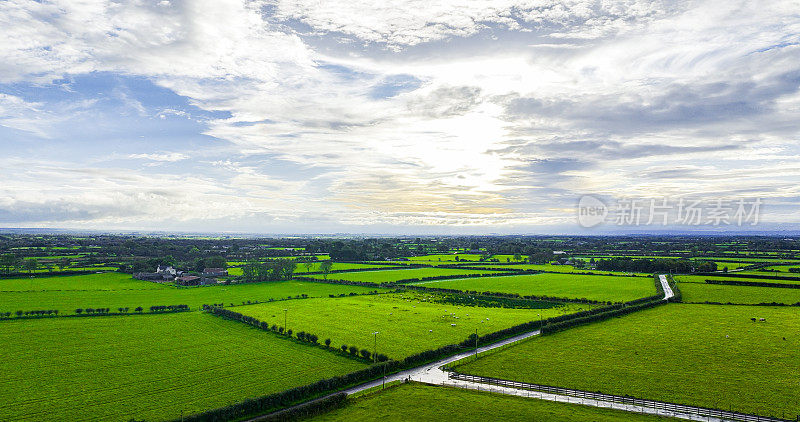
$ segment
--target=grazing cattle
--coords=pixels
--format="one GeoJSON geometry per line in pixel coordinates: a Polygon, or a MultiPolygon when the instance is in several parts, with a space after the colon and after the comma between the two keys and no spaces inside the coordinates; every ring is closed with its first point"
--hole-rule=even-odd
{"type": "Polygon", "coordinates": [[[764,318],[759,318],[759,321],[762,322],[766,322],[766,319],[764,318]]]}
{"type": "Polygon", "coordinates": [[[754,316],[753,318],[752,316],[751,321],[756,322],[756,318],[754,316]]]}

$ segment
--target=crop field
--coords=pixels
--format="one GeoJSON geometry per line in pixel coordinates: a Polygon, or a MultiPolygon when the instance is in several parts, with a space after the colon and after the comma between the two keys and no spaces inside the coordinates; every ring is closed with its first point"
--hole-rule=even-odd
{"type": "Polygon", "coordinates": [[[666,421],[670,419],[606,409],[557,402],[553,402],[477,391],[412,383],[394,386],[383,391],[370,394],[350,402],[343,408],[312,418],[313,421],[404,421],[424,420],[435,421],[456,419],[460,421],[511,421],[534,420],[538,422],[586,421],[607,422],[649,422],[666,421]]]}
{"type": "Polygon", "coordinates": [[[636,277],[542,273],[540,274],[438,280],[418,282],[412,284],[432,287],[454,289],[465,291],[515,293],[525,296],[529,295],[568,298],[621,302],[654,295],[656,291],[653,277],[636,277]]]}
{"type": "MultiPolygon", "coordinates": [[[[204,287],[180,288],[135,280],[130,281],[142,283],[145,288],[134,290],[128,289],[110,290],[14,291],[0,291],[0,311],[14,312],[18,310],[53,309],[72,314],[76,308],[99,307],[107,307],[113,309],[120,307],[128,307],[132,309],[138,306],[167,305],[185,304],[196,310],[200,305],[213,303],[240,304],[244,301],[279,299],[304,294],[313,297],[326,297],[331,294],[363,293],[382,289],[374,287],[351,286],[299,281],[291,281],[221,285],[204,287]]],[[[85,276],[62,276],[62,283],[68,285],[72,282],[67,279],[85,276]]],[[[121,283],[114,274],[110,274],[114,283],[121,283]]]]}
{"type": "Polygon", "coordinates": [[[679,287],[683,297],[683,302],[690,303],[700,303],[707,302],[741,304],[753,304],[770,303],[793,304],[800,303],[800,289],[795,289],[768,287],[721,285],[690,283],[681,283],[679,287]]]}
{"type": "Polygon", "coordinates": [[[293,343],[248,326],[197,312],[175,314],[84,318],[63,318],[0,322],[0,341],[8,351],[0,361],[0,420],[62,421],[67,420],[141,420],[156,421],[180,418],[181,412],[188,414],[223,406],[229,403],[267,394],[360,369],[364,364],[315,348],[293,343]]]}
{"type": "Polygon", "coordinates": [[[67,276],[39,277],[34,278],[28,277],[22,278],[0,279],[0,292],[19,291],[52,291],[75,290],[154,290],[170,288],[156,283],[134,279],[128,274],[109,272],[108,273],[67,276]]]}
{"type": "Polygon", "coordinates": [[[570,304],[564,305],[545,303],[546,309],[514,309],[462,306],[432,302],[439,296],[411,293],[398,293],[366,296],[294,300],[237,307],[233,310],[279,326],[284,326],[284,310],[286,308],[287,326],[295,332],[303,331],[318,335],[321,341],[330,337],[335,348],[344,344],[372,350],[375,340],[372,333],[379,332],[377,340],[378,352],[397,359],[416,353],[463,341],[477,329],[480,336],[522,323],[549,317],[591,308],[591,306],[570,304]]]}
{"type": "MultiPolygon", "coordinates": [[[[476,274],[502,274],[504,271],[454,269],[448,268],[412,268],[408,269],[370,271],[337,273],[328,275],[328,279],[335,280],[341,280],[363,282],[381,283],[394,282],[400,280],[428,277],[469,275],[476,274]]],[[[315,278],[322,278],[322,275],[314,275],[315,278]]]]}
{"type": "Polygon", "coordinates": [[[767,416],[800,415],[800,389],[795,388],[800,371],[796,352],[800,346],[800,314],[793,308],[767,307],[669,304],[600,323],[583,326],[539,338],[532,339],[498,352],[487,354],[477,360],[464,360],[456,369],[467,373],[659,400],[739,411],[767,416]],[[750,318],[765,318],[766,322],[753,322],[750,318]]]}

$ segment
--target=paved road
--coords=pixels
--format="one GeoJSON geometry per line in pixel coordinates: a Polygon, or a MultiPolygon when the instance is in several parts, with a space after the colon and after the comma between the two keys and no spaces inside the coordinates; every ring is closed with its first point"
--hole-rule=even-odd
{"type": "MultiPolygon", "coordinates": [[[[484,384],[466,381],[449,379],[447,372],[440,368],[455,361],[475,355],[474,349],[429,364],[390,375],[384,378],[366,383],[344,390],[346,394],[350,395],[370,388],[379,386],[384,382],[388,383],[394,381],[407,379],[423,383],[449,386],[461,388],[495,392],[505,394],[560,402],[577,403],[589,406],[611,408],[626,411],[679,418],[689,420],[713,422],[725,422],[721,419],[711,418],[687,413],[683,414],[650,408],[589,399],[584,399],[562,395],[535,392],[528,390],[484,384]]],[[[508,345],[540,334],[540,330],[530,332],[512,337],[505,340],[478,348],[478,355],[487,351],[508,345]]],[[[664,291],[664,300],[671,299],[674,295],[665,275],[658,275],[664,291]]],[[[256,417],[252,422],[259,421],[256,417]]]]}

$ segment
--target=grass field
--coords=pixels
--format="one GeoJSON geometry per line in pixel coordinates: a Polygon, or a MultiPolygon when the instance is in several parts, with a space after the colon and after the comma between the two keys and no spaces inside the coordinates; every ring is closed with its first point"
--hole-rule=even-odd
{"type": "MultiPolygon", "coordinates": [[[[393,265],[372,264],[352,263],[340,263],[336,262],[332,264],[331,270],[334,271],[346,270],[363,269],[390,268],[396,268],[399,266],[393,265]]],[[[320,271],[320,262],[313,262],[310,268],[304,263],[298,264],[295,273],[315,272],[320,271]]]]}
{"type": "Polygon", "coordinates": [[[800,370],[796,351],[800,345],[800,314],[793,308],[671,304],[599,323],[578,327],[552,335],[533,339],[499,352],[488,354],[476,361],[464,361],[457,369],[467,373],[653,399],[774,416],[800,414],[800,389],[796,388],[800,370]],[[766,322],[751,322],[751,317],[766,318],[766,322]]]}
{"type": "Polygon", "coordinates": [[[749,304],[772,303],[794,304],[800,302],[800,289],[793,289],[769,287],[760,287],[704,284],[694,283],[682,283],[678,286],[682,294],[682,301],[688,303],[714,302],[719,303],[749,304]]]}
{"type": "MultiPolygon", "coordinates": [[[[766,279],[742,277],[737,276],[733,277],[723,275],[717,276],[685,275],[675,276],[675,280],[682,283],[701,283],[705,284],[705,280],[728,280],[742,282],[748,282],[753,283],[762,282],[784,284],[800,284],[800,274],[793,275],[783,274],[781,275],[790,277],[797,276],[797,280],[766,279]]],[[[766,275],[773,275],[771,274],[763,274],[766,275]]]]}
{"type": "MultiPolygon", "coordinates": [[[[473,270],[442,268],[412,268],[410,269],[387,270],[354,272],[350,272],[330,274],[327,279],[334,280],[339,280],[380,283],[392,282],[400,280],[428,277],[447,276],[455,276],[477,274],[496,274],[503,273],[503,271],[495,271],[473,270]]],[[[322,275],[315,275],[316,278],[322,278],[322,275]]]]}
{"type": "Polygon", "coordinates": [[[461,253],[459,254],[437,254],[418,256],[408,257],[409,261],[415,262],[419,261],[442,262],[454,263],[457,261],[477,261],[481,259],[481,254],[465,254],[461,253]]]}
{"type": "Polygon", "coordinates": [[[126,421],[132,419],[153,421],[179,418],[182,411],[187,414],[219,407],[251,397],[260,396],[362,368],[363,364],[325,351],[284,340],[246,325],[201,313],[85,318],[62,318],[0,322],[0,341],[9,352],[0,361],[0,420],[60,421],[103,420],[126,421]]]}
{"type": "Polygon", "coordinates": [[[412,284],[418,285],[467,291],[514,293],[522,295],[531,295],[570,298],[582,298],[603,301],[627,301],[654,295],[656,291],[653,278],[649,277],[635,277],[541,273],[542,274],[472,278],[426,281],[412,284]]]}
{"type": "MultiPolygon", "coordinates": [[[[365,287],[294,281],[224,285],[190,288],[180,288],[133,280],[145,286],[153,286],[158,288],[135,290],[90,290],[80,291],[76,290],[48,291],[0,291],[0,311],[7,311],[43,309],[56,309],[62,312],[71,313],[77,308],[98,307],[107,307],[113,309],[120,307],[128,307],[132,309],[138,306],[147,307],[154,305],[167,305],[186,304],[195,310],[203,304],[220,303],[240,305],[242,301],[278,299],[304,294],[314,297],[326,297],[331,294],[362,293],[380,289],[376,287],[365,287]]],[[[58,283],[69,285],[73,283],[70,279],[83,276],[63,276],[58,283]]],[[[117,274],[109,274],[111,283],[126,283],[117,278],[117,274]]],[[[103,284],[98,279],[94,283],[103,284]]]]}
{"type": "Polygon", "coordinates": [[[288,328],[296,332],[303,331],[318,335],[321,341],[330,337],[333,346],[338,347],[344,344],[372,350],[374,343],[373,332],[378,332],[378,352],[397,359],[419,352],[462,341],[477,330],[482,335],[525,322],[537,320],[540,313],[543,318],[590,308],[586,305],[581,306],[572,304],[545,309],[512,309],[458,306],[447,304],[430,302],[432,296],[412,293],[403,293],[339,298],[309,299],[251,305],[233,308],[237,312],[255,317],[270,324],[284,325],[284,309],[287,309],[288,328]]]}
{"type": "Polygon", "coordinates": [[[542,422],[585,421],[608,422],[636,421],[646,422],[667,421],[671,419],[579,405],[546,401],[477,391],[412,383],[395,386],[384,391],[373,393],[352,401],[343,408],[312,418],[313,421],[417,421],[421,420],[434,421],[482,422],[489,421],[533,421],[542,422]]]}
{"type": "MultiPolygon", "coordinates": [[[[632,273],[595,270],[588,268],[577,268],[571,265],[541,264],[520,264],[512,265],[508,264],[486,263],[487,264],[464,265],[465,268],[475,267],[504,269],[513,270],[532,270],[563,273],[581,273],[604,274],[630,274],[632,273]]],[[[646,275],[642,273],[635,273],[637,274],[646,275]]]]}
{"type": "Polygon", "coordinates": [[[169,287],[155,283],[134,279],[128,274],[110,272],[108,273],[70,276],[38,277],[33,278],[29,277],[22,278],[0,279],[0,292],[17,291],[43,291],[84,290],[152,290],[165,289],[169,287]]]}

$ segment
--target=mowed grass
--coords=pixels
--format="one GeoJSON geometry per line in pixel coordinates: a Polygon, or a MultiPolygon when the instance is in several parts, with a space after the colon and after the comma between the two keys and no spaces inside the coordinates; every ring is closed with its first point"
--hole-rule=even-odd
{"type": "Polygon", "coordinates": [[[303,331],[318,335],[321,342],[330,337],[335,348],[344,344],[373,350],[375,338],[372,333],[378,332],[378,352],[397,359],[420,352],[463,341],[477,329],[480,336],[522,323],[539,319],[538,313],[543,318],[589,309],[588,305],[571,304],[544,309],[512,309],[458,306],[441,303],[431,303],[431,295],[411,293],[400,293],[352,297],[308,299],[268,303],[232,308],[237,312],[254,317],[271,325],[284,326],[284,308],[287,313],[288,328],[296,332],[303,331]]]}
{"type": "MultiPolygon", "coordinates": [[[[412,268],[410,269],[382,270],[373,271],[351,272],[329,274],[327,279],[334,280],[341,280],[363,282],[382,283],[393,282],[401,280],[429,277],[470,275],[475,274],[494,274],[505,273],[502,270],[494,271],[457,269],[445,268],[412,268]]],[[[313,275],[317,278],[322,278],[322,275],[313,275]]]]}
{"type": "Polygon", "coordinates": [[[751,304],[772,303],[793,304],[800,303],[800,289],[794,289],[770,287],[761,287],[705,284],[693,283],[682,283],[678,285],[682,295],[682,301],[688,303],[701,303],[706,302],[742,304],[751,304]]]}
{"type": "MultiPolygon", "coordinates": [[[[722,275],[717,276],[685,275],[675,276],[675,281],[682,283],[700,283],[705,284],[705,280],[718,280],[723,281],[727,280],[739,282],[758,283],[766,282],[767,283],[790,284],[800,284],[800,274],[797,274],[797,280],[766,279],[762,278],[734,277],[722,275]]],[[[783,274],[782,276],[794,277],[791,275],[783,274]]],[[[773,274],[763,274],[766,275],[775,275],[773,274]]]]}
{"type": "Polygon", "coordinates": [[[0,341],[7,352],[0,361],[0,420],[61,421],[103,420],[126,421],[132,419],[154,421],[178,419],[182,413],[188,414],[219,407],[251,397],[261,396],[360,369],[364,364],[315,348],[291,342],[243,324],[206,314],[190,313],[114,317],[68,318],[0,322],[0,341]]]}
{"type": "Polygon", "coordinates": [[[637,277],[540,273],[541,274],[456,279],[425,281],[412,284],[430,287],[453,289],[465,291],[515,293],[525,296],[529,295],[593,300],[619,302],[632,300],[656,294],[655,283],[653,277],[637,277]]]}
{"type": "Polygon", "coordinates": [[[518,397],[470,390],[413,383],[408,383],[395,386],[360,398],[347,403],[344,407],[311,419],[315,421],[421,421],[474,421],[478,422],[493,421],[535,421],[542,422],[585,421],[608,422],[637,421],[646,422],[667,421],[671,419],[607,409],[518,397]]]}
{"type": "MultiPolygon", "coordinates": [[[[633,274],[626,272],[619,272],[595,270],[588,268],[578,268],[571,265],[551,264],[497,264],[488,263],[483,265],[479,264],[475,265],[470,264],[463,267],[467,268],[474,267],[503,269],[510,270],[532,270],[549,272],[568,273],[579,273],[602,274],[633,274]]],[[[646,275],[643,273],[634,273],[637,274],[646,275]]]]}
{"type": "MultiPolygon", "coordinates": [[[[377,287],[364,287],[297,281],[283,281],[281,282],[251,283],[189,288],[181,288],[166,286],[160,286],[147,282],[142,282],[163,288],[155,289],[130,290],[44,291],[10,291],[0,292],[0,311],[14,312],[19,310],[53,309],[72,314],[76,308],[99,307],[106,307],[114,310],[119,307],[129,307],[131,310],[138,306],[147,307],[155,305],[170,305],[185,304],[196,310],[203,304],[221,303],[228,304],[240,304],[244,301],[265,301],[271,299],[278,299],[305,294],[312,297],[326,297],[331,294],[364,293],[381,289],[377,287]]],[[[65,279],[75,276],[64,276],[65,279]]],[[[62,283],[72,283],[66,280],[62,283]]]]}
{"type": "Polygon", "coordinates": [[[81,290],[156,290],[170,288],[163,285],[151,282],[134,279],[128,274],[110,272],[108,273],[68,276],[40,277],[32,277],[5,279],[0,279],[0,291],[40,291],[81,290]]]}
{"type": "Polygon", "coordinates": [[[727,409],[766,416],[793,416],[800,413],[800,389],[796,388],[800,370],[796,354],[800,343],[800,313],[791,308],[769,307],[670,304],[602,322],[578,327],[521,343],[499,352],[488,354],[476,361],[466,360],[456,369],[466,373],[659,400],[699,406],[727,409]],[[752,317],[765,318],[766,322],[751,322],[752,317]]]}

